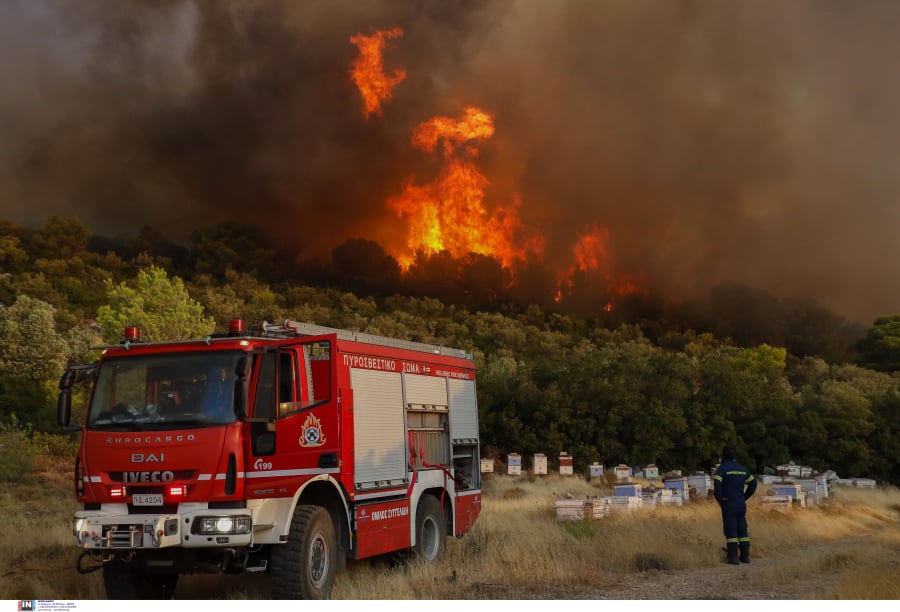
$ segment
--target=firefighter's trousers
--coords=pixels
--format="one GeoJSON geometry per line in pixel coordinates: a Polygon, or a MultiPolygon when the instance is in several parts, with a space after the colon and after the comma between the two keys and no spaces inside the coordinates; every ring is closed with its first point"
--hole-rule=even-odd
{"type": "Polygon", "coordinates": [[[723,506],[721,509],[722,513],[723,527],[726,543],[738,543],[749,542],[748,528],[746,518],[746,508],[742,509],[732,509],[723,506]]]}

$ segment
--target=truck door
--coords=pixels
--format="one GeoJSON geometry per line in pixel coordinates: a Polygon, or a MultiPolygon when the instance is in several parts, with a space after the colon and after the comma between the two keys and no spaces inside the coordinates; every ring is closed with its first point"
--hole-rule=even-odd
{"type": "Polygon", "coordinates": [[[323,474],[337,474],[339,470],[340,424],[336,403],[332,401],[333,393],[332,384],[331,343],[326,341],[312,341],[281,348],[277,353],[277,416],[276,453],[278,468],[302,477],[323,474]]]}

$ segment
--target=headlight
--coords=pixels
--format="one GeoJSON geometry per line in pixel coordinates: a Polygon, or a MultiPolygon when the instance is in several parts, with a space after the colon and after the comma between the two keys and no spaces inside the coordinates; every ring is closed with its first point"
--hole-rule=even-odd
{"type": "Polygon", "coordinates": [[[85,518],[79,518],[75,517],[73,521],[73,535],[78,536],[83,530],[86,520],[85,518]]]}
{"type": "Polygon", "coordinates": [[[201,517],[195,520],[192,526],[192,532],[198,535],[225,535],[246,534],[250,532],[251,520],[249,516],[220,516],[218,517],[201,517]]]}

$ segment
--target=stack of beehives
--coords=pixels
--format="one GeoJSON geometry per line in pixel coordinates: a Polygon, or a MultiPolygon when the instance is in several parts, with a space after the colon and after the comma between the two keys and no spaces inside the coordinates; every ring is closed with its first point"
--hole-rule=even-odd
{"type": "Polygon", "coordinates": [[[608,507],[607,498],[591,498],[583,499],[567,498],[554,501],[557,522],[590,519],[599,519],[604,517],[608,512],[608,507]]]}

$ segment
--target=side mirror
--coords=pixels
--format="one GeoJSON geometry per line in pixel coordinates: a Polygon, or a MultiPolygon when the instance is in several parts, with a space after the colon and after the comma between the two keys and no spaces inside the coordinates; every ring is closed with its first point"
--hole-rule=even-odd
{"type": "Polygon", "coordinates": [[[65,388],[60,391],[57,401],[57,422],[61,427],[68,427],[71,416],[71,388],[65,388]]]}
{"type": "Polygon", "coordinates": [[[71,414],[71,388],[75,382],[77,377],[77,371],[73,369],[67,369],[61,377],[58,386],[60,392],[57,401],[57,421],[59,425],[65,427],[69,425],[71,414]]]}
{"type": "Polygon", "coordinates": [[[69,390],[73,386],[76,381],[78,377],[78,372],[73,369],[67,369],[63,374],[60,379],[58,387],[61,390],[69,390]]]}

